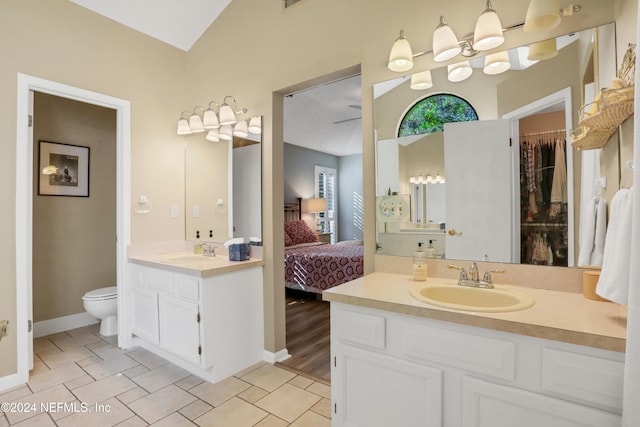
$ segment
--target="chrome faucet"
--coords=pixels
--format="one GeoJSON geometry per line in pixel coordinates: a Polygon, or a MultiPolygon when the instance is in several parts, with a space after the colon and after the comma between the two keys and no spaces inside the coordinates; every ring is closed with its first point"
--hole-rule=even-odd
{"type": "Polygon", "coordinates": [[[215,252],[214,243],[212,242],[203,242],[201,243],[200,243],[202,250],[202,254],[205,256],[215,257],[215,252]]]}
{"type": "Polygon", "coordinates": [[[474,282],[478,282],[479,280],[479,276],[478,267],[475,261],[470,265],[468,275],[469,275],[469,279],[474,282]]]}
{"type": "Polygon", "coordinates": [[[476,287],[492,289],[493,287],[492,273],[497,273],[501,274],[506,272],[505,268],[487,270],[483,276],[482,280],[479,279],[479,270],[476,262],[474,262],[470,265],[468,274],[463,266],[448,265],[448,269],[455,269],[460,270],[460,274],[458,282],[460,286],[476,287]]]}

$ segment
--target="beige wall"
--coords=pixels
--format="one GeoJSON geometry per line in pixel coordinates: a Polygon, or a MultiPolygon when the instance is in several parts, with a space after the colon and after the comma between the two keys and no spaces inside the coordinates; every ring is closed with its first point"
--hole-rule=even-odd
{"type": "Polygon", "coordinates": [[[131,153],[132,199],[144,193],[154,203],[155,211],[148,215],[132,215],[132,241],[175,240],[184,238],[184,216],[177,220],[169,219],[168,206],[172,203],[184,204],[184,158],[183,141],[174,134],[179,113],[186,108],[186,53],[99,16],[66,0],[5,0],[0,5],[0,53],[2,60],[0,71],[0,124],[0,148],[6,161],[0,172],[0,179],[5,208],[0,211],[0,304],[0,319],[10,319],[12,327],[9,336],[0,341],[0,377],[16,371],[16,303],[15,240],[24,236],[15,236],[15,208],[16,174],[15,162],[16,152],[16,110],[17,74],[22,73],[131,101],[131,153]]]}
{"type": "Polygon", "coordinates": [[[89,197],[67,197],[38,195],[39,156],[34,154],[33,231],[33,322],[84,312],[82,297],[87,291],[116,284],[116,114],[114,110],[36,92],[34,104],[34,153],[38,153],[39,140],[89,147],[89,197]]]}
{"type": "MultiPolygon", "coordinates": [[[[265,339],[267,350],[278,350],[284,347],[284,296],[282,262],[283,257],[282,100],[275,92],[315,83],[342,75],[338,70],[362,71],[362,108],[365,217],[365,271],[373,271],[375,248],[375,205],[372,84],[398,76],[385,68],[389,50],[400,29],[405,29],[415,51],[429,50],[438,15],[442,12],[460,35],[470,32],[483,6],[469,7],[469,0],[451,0],[447,2],[417,0],[374,2],[366,0],[305,0],[285,10],[280,0],[234,0],[188,54],[112,22],[65,0],[4,0],[0,6],[0,52],[2,59],[0,70],[0,93],[9,94],[0,99],[0,145],[7,159],[15,158],[16,116],[16,73],[20,72],[125,99],[131,101],[132,182],[131,197],[145,195],[153,202],[154,212],[144,215],[132,214],[132,242],[182,239],[184,235],[184,211],[176,221],[169,218],[168,206],[184,204],[184,143],[175,134],[176,122],[181,111],[231,94],[252,112],[264,115],[263,124],[263,213],[266,260],[265,275],[265,339]]],[[[5,236],[0,244],[0,317],[15,321],[15,165],[9,162],[0,172],[4,198],[10,200],[8,208],[0,212],[0,235],[5,236]]],[[[614,20],[610,2],[583,0],[583,14],[564,20],[562,25],[547,35],[552,36],[614,20]]],[[[523,21],[528,0],[517,0],[494,4],[506,26],[523,21]]],[[[15,371],[15,334],[0,342],[0,376],[15,371]]],[[[516,31],[508,34],[505,48],[522,44],[537,37],[516,31]]],[[[433,61],[427,55],[416,61],[416,69],[433,66],[433,61]]]]}

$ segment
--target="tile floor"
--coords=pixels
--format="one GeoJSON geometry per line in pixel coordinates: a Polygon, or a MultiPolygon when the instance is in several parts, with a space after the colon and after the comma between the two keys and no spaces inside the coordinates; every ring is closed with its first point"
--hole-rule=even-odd
{"type": "Polygon", "coordinates": [[[216,384],[206,382],[146,350],[139,348],[123,351],[117,348],[115,337],[106,338],[99,335],[97,324],[34,340],[34,366],[28,384],[0,393],[0,403],[9,403],[11,407],[0,406],[0,427],[13,426],[123,426],[132,427],[149,425],[170,427],[193,426],[236,427],[330,427],[330,387],[326,384],[266,363],[260,363],[216,384]]]}

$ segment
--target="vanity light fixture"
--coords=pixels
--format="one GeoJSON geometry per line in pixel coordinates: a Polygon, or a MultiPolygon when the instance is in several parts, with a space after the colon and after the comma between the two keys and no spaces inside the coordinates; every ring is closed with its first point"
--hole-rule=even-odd
{"type": "Polygon", "coordinates": [[[554,57],[558,55],[557,45],[555,39],[550,39],[544,41],[532,44],[529,48],[527,59],[531,61],[537,61],[549,59],[554,57]]]}
{"type": "Polygon", "coordinates": [[[464,61],[454,64],[448,65],[448,80],[452,82],[460,82],[466,79],[472,75],[473,71],[469,61],[464,61]]]}
{"type": "Polygon", "coordinates": [[[485,11],[478,17],[475,28],[473,40],[473,49],[480,51],[489,50],[497,47],[504,43],[503,28],[500,20],[496,12],[492,7],[490,0],[487,0],[485,11]]]}
{"type": "Polygon", "coordinates": [[[217,129],[210,129],[205,138],[210,141],[212,142],[216,142],[220,141],[219,130],[219,128],[215,128],[217,129]]]}
{"type": "Polygon", "coordinates": [[[413,57],[411,48],[403,30],[401,30],[399,36],[394,43],[391,50],[388,63],[388,67],[391,71],[402,72],[410,70],[413,66],[413,57]]]}
{"type": "Polygon", "coordinates": [[[191,134],[190,128],[189,127],[189,123],[187,118],[185,118],[185,114],[188,115],[189,113],[185,111],[181,114],[180,120],[179,118],[178,122],[177,133],[179,135],[187,135],[191,134]]]}
{"type": "Polygon", "coordinates": [[[244,108],[239,110],[237,107],[236,99],[231,96],[226,96],[222,105],[220,108],[220,125],[234,125],[237,121],[236,114],[243,114],[247,112],[247,109],[244,108]],[[233,104],[233,109],[227,101],[227,98],[231,100],[233,104]]]}
{"type": "Polygon", "coordinates": [[[433,34],[433,48],[434,60],[438,62],[446,61],[458,55],[462,51],[457,38],[451,27],[444,21],[444,16],[440,15],[440,24],[436,28],[433,34]]]}
{"type": "Polygon", "coordinates": [[[207,110],[204,111],[203,118],[203,125],[204,129],[216,129],[220,127],[220,124],[216,113],[211,107],[212,104],[215,104],[219,109],[219,105],[215,101],[211,101],[208,106],[207,110]]]}
{"type": "Polygon", "coordinates": [[[223,140],[228,141],[232,140],[232,126],[230,125],[222,125],[219,130],[219,138],[223,140]]]}
{"type": "Polygon", "coordinates": [[[430,70],[426,70],[421,72],[413,74],[411,78],[410,88],[414,90],[424,90],[433,87],[431,72],[430,70]]]}
{"type": "Polygon", "coordinates": [[[250,133],[259,135],[262,133],[261,128],[261,116],[252,116],[249,122],[248,129],[250,133]]]}
{"type": "Polygon", "coordinates": [[[525,22],[523,28],[525,32],[532,32],[547,31],[556,27],[560,24],[562,17],[569,16],[578,13],[582,10],[582,6],[571,4],[564,8],[559,8],[559,0],[531,0],[527,10],[525,22]]]}
{"type": "MultiPolygon", "coordinates": [[[[232,96],[226,96],[221,107],[216,101],[209,102],[206,110],[202,107],[196,106],[191,113],[184,111],[178,120],[177,135],[187,135],[204,132],[206,130],[211,131],[207,134],[206,139],[212,141],[219,141],[220,138],[231,141],[233,132],[232,125],[237,123],[236,115],[240,114],[244,114],[248,111],[246,108],[238,109],[236,101],[232,96]],[[224,125],[228,126],[224,131],[218,130],[224,125]]],[[[247,135],[248,130],[246,120],[243,120],[235,136],[247,135]]],[[[252,133],[261,134],[261,120],[258,115],[252,127],[252,133]]]]}
{"type": "Polygon", "coordinates": [[[485,74],[492,75],[496,75],[505,72],[511,68],[508,51],[503,51],[501,52],[493,53],[486,56],[483,70],[485,74]]]}

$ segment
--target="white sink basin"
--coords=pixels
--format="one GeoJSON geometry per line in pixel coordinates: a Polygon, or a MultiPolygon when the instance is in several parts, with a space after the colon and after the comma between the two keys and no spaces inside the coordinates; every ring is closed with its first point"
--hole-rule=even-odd
{"type": "Polygon", "coordinates": [[[533,297],[521,291],[499,285],[492,289],[460,286],[455,283],[437,282],[427,282],[413,286],[410,292],[415,299],[430,304],[455,310],[485,312],[506,312],[523,310],[532,307],[535,303],[533,297]]]}

